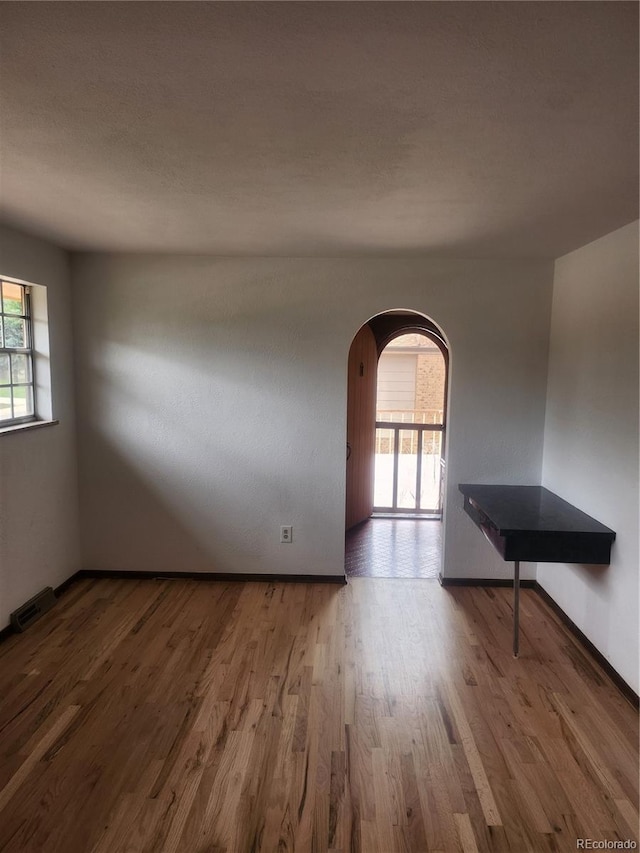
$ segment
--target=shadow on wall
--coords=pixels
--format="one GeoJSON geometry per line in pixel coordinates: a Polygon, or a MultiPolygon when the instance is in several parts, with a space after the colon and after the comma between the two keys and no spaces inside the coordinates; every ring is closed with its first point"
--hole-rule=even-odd
{"type": "MultiPolygon", "coordinates": [[[[335,500],[328,499],[327,490],[338,490],[340,485],[326,476],[326,445],[332,441],[326,429],[310,444],[305,435],[310,420],[323,423],[322,382],[309,383],[299,361],[286,348],[267,359],[258,357],[259,342],[222,332],[219,341],[216,327],[200,325],[204,339],[194,340],[192,326],[174,327],[161,345],[155,332],[138,336],[138,345],[102,340],[84,369],[81,440],[82,472],[83,563],[86,568],[159,571],[205,571],[266,573],[341,573],[342,541],[337,541],[335,566],[327,565],[331,555],[321,532],[335,526],[335,500]],[[300,525],[295,529],[293,545],[283,552],[277,538],[280,523],[296,524],[298,507],[306,501],[305,515],[312,510],[317,529],[302,539],[300,525]]],[[[127,336],[137,338],[132,329],[127,336]]]]}
{"type": "MultiPolygon", "coordinates": [[[[188,507],[184,506],[181,511],[168,503],[159,489],[153,487],[153,480],[146,476],[109,441],[97,431],[90,430],[84,440],[90,443],[92,460],[85,463],[85,487],[81,496],[83,568],[106,570],[173,571],[218,571],[214,550],[198,537],[193,526],[187,526],[188,507]]],[[[212,524],[212,537],[220,534],[212,524]]]]}

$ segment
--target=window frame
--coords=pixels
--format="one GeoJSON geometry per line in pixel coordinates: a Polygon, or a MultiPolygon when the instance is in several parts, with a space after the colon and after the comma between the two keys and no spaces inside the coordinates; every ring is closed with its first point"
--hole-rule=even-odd
{"type": "Polygon", "coordinates": [[[4,308],[4,295],[0,290],[0,317],[2,322],[3,332],[0,348],[0,354],[7,354],[9,358],[9,384],[1,384],[0,388],[9,388],[12,416],[15,411],[14,396],[13,389],[23,387],[31,390],[32,413],[0,420],[0,431],[6,428],[28,424],[37,420],[36,382],[35,371],[34,336],[32,305],[32,292],[31,285],[4,277],[0,277],[0,289],[4,283],[22,288],[22,301],[23,311],[19,314],[6,312],[4,308]],[[7,347],[4,318],[21,318],[24,322],[26,347],[7,347]],[[29,364],[29,370],[30,382],[13,383],[11,358],[14,354],[27,356],[29,364]]]}

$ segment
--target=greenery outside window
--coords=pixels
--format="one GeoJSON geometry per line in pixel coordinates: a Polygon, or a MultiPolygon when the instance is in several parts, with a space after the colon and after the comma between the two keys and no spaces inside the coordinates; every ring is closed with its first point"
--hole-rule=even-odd
{"type": "Polygon", "coordinates": [[[2,280],[0,284],[0,428],[35,420],[34,378],[33,363],[33,334],[31,318],[30,286],[2,280]]]}

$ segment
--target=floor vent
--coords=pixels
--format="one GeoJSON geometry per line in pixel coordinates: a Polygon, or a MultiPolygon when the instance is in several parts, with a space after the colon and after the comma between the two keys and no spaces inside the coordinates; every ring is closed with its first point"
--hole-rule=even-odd
{"type": "Polygon", "coordinates": [[[47,587],[40,592],[15,611],[10,616],[10,621],[15,631],[22,632],[36,621],[56,603],[56,598],[52,587],[47,587]]]}

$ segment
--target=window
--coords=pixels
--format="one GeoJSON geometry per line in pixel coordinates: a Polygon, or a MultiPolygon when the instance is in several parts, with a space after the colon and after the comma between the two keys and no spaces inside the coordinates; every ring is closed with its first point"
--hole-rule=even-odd
{"type": "Polygon", "coordinates": [[[33,356],[33,334],[31,318],[31,309],[30,286],[2,280],[0,296],[0,427],[34,420],[35,414],[33,356]]]}

